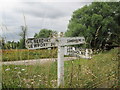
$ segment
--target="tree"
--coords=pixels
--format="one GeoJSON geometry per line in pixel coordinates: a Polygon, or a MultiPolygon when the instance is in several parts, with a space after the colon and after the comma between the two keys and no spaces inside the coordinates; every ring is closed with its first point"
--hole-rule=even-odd
{"type": "Polygon", "coordinates": [[[72,37],[79,36],[84,36],[86,40],[87,44],[88,42],[88,47],[95,49],[99,49],[100,48],[102,49],[106,47],[106,45],[110,45],[115,46],[115,45],[119,46],[120,44],[120,2],[93,2],[93,3],[87,6],[87,5],[82,8],[78,9],[79,10],[74,11],[71,19],[69,22],[68,29],[65,34],[67,36],[74,36],[72,37]]]}
{"type": "Polygon", "coordinates": [[[7,41],[5,44],[5,49],[17,49],[19,45],[19,43],[17,42],[11,41],[7,41]]]}
{"type": "Polygon", "coordinates": [[[2,37],[0,37],[0,49],[5,49],[5,39],[2,37]]]}
{"type": "Polygon", "coordinates": [[[46,29],[41,29],[39,33],[37,34],[36,32],[34,36],[36,38],[45,38],[52,37],[52,34],[57,32],[55,31],[54,31],[46,29]]]}
{"type": "Polygon", "coordinates": [[[21,37],[20,42],[19,48],[21,49],[25,49],[25,42],[27,31],[27,27],[25,26],[21,26],[22,30],[22,32],[20,34],[21,37]]]}

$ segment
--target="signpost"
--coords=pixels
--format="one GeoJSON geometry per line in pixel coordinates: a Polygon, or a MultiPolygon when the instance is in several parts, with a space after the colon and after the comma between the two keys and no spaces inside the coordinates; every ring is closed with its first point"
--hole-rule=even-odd
{"type": "Polygon", "coordinates": [[[62,38],[58,38],[59,43],[60,41],[59,45],[62,46],[67,46],[71,45],[84,44],[85,42],[85,38],[83,37],[60,37],[62,38]]]}
{"type": "Polygon", "coordinates": [[[30,38],[26,40],[26,48],[31,49],[39,49],[53,47],[57,47],[56,42],[55,44],[54,39],[46,38],[30,38]]]}
{"type": "Polygon", "coordinates": [[[58,69],[58,88],[60,86],[64,86],[64,47],[67,46],[72,45],[85,44],[85,38],[83,37],[60,37],[56,39],[52,38],[54,39],[46,38],[30,38],[26,40],[26,48],[31,49],[38,49],[45,48],[54,47],[58,47],[58,65],[57,63],[58,67],[57,65],[58,69]]]}

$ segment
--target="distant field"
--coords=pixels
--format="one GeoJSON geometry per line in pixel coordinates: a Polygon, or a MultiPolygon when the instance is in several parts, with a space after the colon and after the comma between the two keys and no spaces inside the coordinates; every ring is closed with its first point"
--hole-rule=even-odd
{"type": "MultiPolygon", "coordinates": [[[[70,61],[65,61],[65,88],[114,88],[118,86],[118,61],[117,54],[118,56],[118,51],[117,49],[113,49],[113,50],[102,53],[100,53],[94,56],[93,57],[91,60],[81,59],[70,61]]],[[[26,88],[55,88],[57,85],[57,62],[52,62],[54,63],[47,63],[43,65],[27,65],[29,66],[23,65],[3,65],[2,78],[3,81],[2,82],[3,88],[21,88],[19,87],[26,88]]]]}
{"type": "Polygon", "coordinates": [[[46,58],[53,58],[57,57],[57,49],[53,49],[49,50],[47,49],[39,50],[35,50],[21,49],[23,50],[15,49],[17,50],[14,49],[12,50],[2,50],[2,61],[10,61],[25,60],[33,59],[46,58]]]}

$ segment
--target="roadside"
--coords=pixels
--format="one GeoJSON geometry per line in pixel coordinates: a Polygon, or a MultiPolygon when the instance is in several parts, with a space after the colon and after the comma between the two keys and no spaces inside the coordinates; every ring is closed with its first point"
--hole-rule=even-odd
{"type": "MultiPolygon", "coordinates": [[[[14,61],[2,62],[3,65],[11,65],[9,64],[18,65],[33,65],[40,64],[44,64],[50,62],[48,63],[52,62],[57,61],[57,58],[47,58],[45,59],[38,59],[28,60],[14,61]]],[[[64,60],[65,61],[77,59],[77,57],[65,57],[64,60]]]]}

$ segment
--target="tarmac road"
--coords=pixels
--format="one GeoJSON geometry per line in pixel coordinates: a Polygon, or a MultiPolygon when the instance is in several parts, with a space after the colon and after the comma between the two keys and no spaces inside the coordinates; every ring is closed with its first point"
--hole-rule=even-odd
{"type": "MultiPolygon", "coordinates": [[[[13,61],[2,62],[3,65],[11,65],[9,64],[16,65],[34,65],[39,64],[37,65],[42,64],[58,61],[57,60],[57,58],[48,58],[44,59],[39,59],[27,60],[13,61]]],[[[77,59],[77,57],[65,57],[64,60],[65,61],[77,59]]]]}

